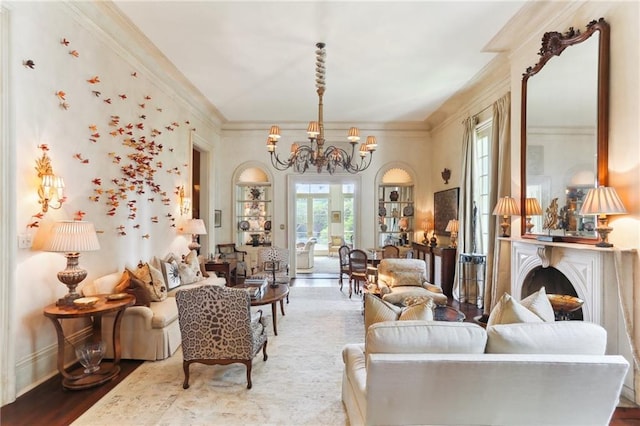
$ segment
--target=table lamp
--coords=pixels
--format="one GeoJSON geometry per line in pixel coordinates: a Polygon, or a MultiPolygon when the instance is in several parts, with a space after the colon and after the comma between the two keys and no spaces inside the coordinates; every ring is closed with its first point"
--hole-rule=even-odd
{"type": "Polygon", "coordinates": [[[457,236],[459,229],[459,223],[457,219],[453,219],[448,221],[445,231],[450,232],[450,247],[456,248],[457,246],[457,236]]]}
{"type": "Polygon", "coordinates": [[[542,211],[541,206],[537,198],[525,198],[525,207],[526,223],[525,225],[526,229],[526,233],[530,234],[534,226],[532,222],[532,215],[542,215],[542,211]]]}
{"type": "Polygon", "coordinates": [[[518,206],[514,198],[506,196],[499,199],[493,211],[493,215],[500,215],[503,219],[501,224],[502,232],[501,237],[509,237],[508,232],[510,225],[509,216],[515,215],[519,215],[520,211],[518,206]]]}
{"type": "Polygon", "coordinates": [[[601,241],[596,244],[597,247],[613,247],[613,244],[608,242],[608,235],[613,229],[608,226],[607,215],[626,214],[627,212],[625,208],[613,187],[598,186],[600,187],[589,189],[585,197],[579,215],[598,215],[598,225],[596,229],[600,237],[601,241]]]}
{"type": "Polygon", "coordinates": [[[180,231],[185,234],[192,234],[192,242],[188,246],[189,250],[197,250],[201,247],[198,241],[198,235],[206,235],[207,233],[205,225],[203,219],[190,219],[186,221],[180,231]]]}
{"type": "Polygon", "coordinates": [[[44,250],[54,252],[64,252],[67,259],[66,270],[58,272],[57,276],[60,281],[68,287],[69,291],[67,295],[57,301],[57,305],[62,306],[68,306],[73,305],[74,300],[81,297],[76,291],[76,287],[87,277],[87,271],[79,267],[79,262],[80,252],[100,250],[100,247],[93,223],[82,221],[59,221],[54,224],[44,245],[44,250]]]}

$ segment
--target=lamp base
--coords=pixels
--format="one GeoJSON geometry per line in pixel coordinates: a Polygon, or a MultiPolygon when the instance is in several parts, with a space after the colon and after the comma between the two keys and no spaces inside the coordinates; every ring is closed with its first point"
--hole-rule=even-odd
{"type": "MultiPolygon", "coordinates": [[[[613,247],[613,244],[609,243],[608,240],[608,236],[610,232],[614,229],[610,227],[605,224],[606,225],[596,227],[596,231],[600,237],[600,242],[596,243],[596,247],[608,248],[613,247]]],[[[600,219],[599,222],[601,223],[600,219]]]]}
{"type": "Polygon", "coordinates": [[[510,224],[508,216],[503,216],[503,219],[500,225],[502,230],[502,232],[501,237],[506,238],[510,237],[509,232],[510,224]]]}
{"type": "Polygon", "coordinates": [[[532,218],[531,216],[527,216],[526,219],[526,225],[525,223],[526,233],[531,235],[534,225],[532,222],[532,218]]]}
{"type": "Polygon", "coordinates": [[[77,286],[87,277],[87,271],[79,267],[79,253],[66,253],[67,265],[65,270],[58,272],[57,276],[59,281],[67,286],[69,291],[63,298],[60,299],[55,303],[59,306],[73,306],[73,301],[81,297],[76,291],[77,286]]]}

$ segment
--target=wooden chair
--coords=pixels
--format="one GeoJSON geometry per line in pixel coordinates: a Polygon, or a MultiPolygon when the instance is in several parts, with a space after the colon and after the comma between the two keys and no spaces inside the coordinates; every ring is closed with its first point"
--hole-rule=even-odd
{"type": "Polygon", "coordinates": [[[191,363],[201,363],[206,365],[241,363],[246,365],[247,388],[251,389],[252,385],[251,378],[252,360],[262,348],[264,362],[268,357],[266,352],[267,338],[261,310],[252,316],[250,308],[250,296],[245,290],[218,286],[202,286],[195,288],[180,290],[176,293],[176,299],[182,343],[184,379],[183,388],[189,388],[189,368],[191,363]]]}
{"type": "Polygon", "coordinates": [[[367,272],[367,255],[363,250],[355,249],[349,252],[349,296],[351,299],[352,291],[354,290],[356,294],[360,294],[360,282],[363,282],[366,286],[368,273],[367,272]]]}
{"type": "Polygon", "coordinates": [[[340,292],[343,288],[343,275],[350,276],[349,257],[350,248],[346,245],[342,245],[338,250],[340,261],[340,270],[339,274],[340,292]]]}
{"type": "Polygon", "coordinates": [[[386,245],[382,247],[382,256],[384,259],[393,258],[400,258],[400,252],[398,247],[393,245],[386,245]]]}
{"type": "Polygon", "coordinates": [[[247,272],[245,257],[248,253],[237,249],[235,243],[225,243],[223,244],[217,244],[216,248],[222,260],[229,262],[233,264],[232,269],[233,280],[234,284],[237,283],[237,277],[240,275],[246,278],[247,272]]]}

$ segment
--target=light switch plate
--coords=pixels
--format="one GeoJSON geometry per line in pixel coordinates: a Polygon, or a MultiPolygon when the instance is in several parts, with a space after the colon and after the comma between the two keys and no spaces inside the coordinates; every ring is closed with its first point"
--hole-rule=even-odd
{"type": "Polygon", "coordinates": [[[18,248],[21,249],[27,249],[31,248],[33,242],[33,238],[31,234],[25,233],[18,235],[18,248]]]}

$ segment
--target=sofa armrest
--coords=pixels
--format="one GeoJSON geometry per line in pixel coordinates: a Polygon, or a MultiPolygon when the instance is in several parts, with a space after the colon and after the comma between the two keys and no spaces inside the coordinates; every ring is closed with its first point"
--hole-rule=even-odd
{"type": "Polygon", "coordinates": [[[141,318],[145,323],[149,325],[149,330],[151,327],[151,322],[154,314],[151,308],[144,306],[131,306],[126,309],[125,314],[127,316],[137,316],[141,318]]]}
{"type": "Polygon", "coordinates": [[[387,284],[385,281],[379,280],[378,280],[377,284],[380,294],[384,295],[385,294],[391,293],[391,289],[387,284]]]}
{"type": "Polygon", "coordinates": [[[442,293],[442,288],[438,286],[432,284],[425,281],[422,285],[424,288],[434,293],[442,293]]]}

